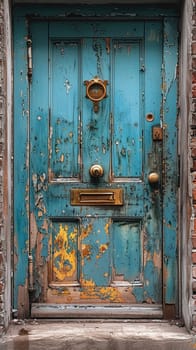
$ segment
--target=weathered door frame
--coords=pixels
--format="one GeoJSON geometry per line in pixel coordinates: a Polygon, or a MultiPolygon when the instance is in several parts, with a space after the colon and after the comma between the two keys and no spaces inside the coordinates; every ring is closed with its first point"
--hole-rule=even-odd
{"type": "MultiPolygon", "coordinates": [[[[161,8],[130,8],[124,7],[124,16],[122,11],[119,18],[130,19],[162,20],[164,29],[163,54],[162,89],[163,107],[160,112],[163,118],[164,141],[163,156],[164,162],[163,166],[164,172],[163,203],[163,283],[164,318],[177,318],[179,309],[178,302],[178,262],[176,230],[178,224],[171,226],[171,221],[177,223],[177,142],[176,132],[177,104],[176,102],[177,92],[177,68],[178,58],[177,54],[178,38],[178,33],[177,29],[178,21],[176,10],[161,8]],[[169,58],[167,51],[169,47],[169,58]],[[171,119],[175,114],[176,118],[171,119]]],[[[17,276],[18,284],[15,288],[17,289],[15,296],[14,307],[18,309],[18,315],[21,317],[29,317],[29,276],[31,276],[31,257],[29,253],[29,192],[29,104],[30,84],[27,78],[28,74],[27,63],[27,56],[28,20],[39,18],[46,19],[60,19],[69,20],[74,18],[69,16],[71,7],[67,6],[51,7],[27,6],[15,7],[14,18],[15,56],[16,60],[14,72],[14,93],[15,107],[14,112],[19,122],[14,124],[15,134],[19,138],[15,139],[15,150],[20,156],[20,160],[15,162],[14,168],[15,204],[15,212],[14,210],[15,222],[14,230],[15,236],[15,276],[17,276]],[[20,221],[23,216],[23,223],[20,221]],[[16,102],[21,101],[17,105],[16,102]]],[[[86,16],[94,19],[94,7],[84,7],[82,19],[84,20],[86,16]]],[[[112,8],[108,6],[99,6],[100,19],[103,18],[102,10],[109,14],[112,8]]],[[[119,17],[119,12],[116,5],[116,15],[112,19],[119,17]]],[[[75,16],[78,16],[78,7],[76,7],[75,16]]]]}

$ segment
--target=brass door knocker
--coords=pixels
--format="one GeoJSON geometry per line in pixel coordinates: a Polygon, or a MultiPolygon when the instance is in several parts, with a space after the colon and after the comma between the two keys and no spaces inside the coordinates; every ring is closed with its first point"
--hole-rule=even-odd
{"type": "Polygon", "coordinates": [[[105,98],[107,97],[107,92],[106,87],[108,83],[108,81],[106,80],[101,80],[99,77],[95,76],[94,79],[93,79],[89,81],[84,81],[84,83],[86,86],[86,97],[90,99],[93,102],[94,106],[94,112],[97,113],[98,113],[99,109],[99,102],[105,98]]]}

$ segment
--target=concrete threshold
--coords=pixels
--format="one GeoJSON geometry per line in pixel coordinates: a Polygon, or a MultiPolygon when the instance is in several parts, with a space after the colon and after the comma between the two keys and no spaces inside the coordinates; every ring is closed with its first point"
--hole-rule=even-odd
{"type": "Polygon", "coordinates": [[[183,350],[196,349],[196,337],[188,333],[185,328],[175,324],[163,322],[131,322],[128,320],[119,321],[109,320],[90,321],[84,320],[65,320],[53,321],[34,320],[24,321],[16,320],[12,322],[7,333],[1,340],[0,345],[0,350],[92,350],[153,350],[157,349],[164,350],[183,350]]]}

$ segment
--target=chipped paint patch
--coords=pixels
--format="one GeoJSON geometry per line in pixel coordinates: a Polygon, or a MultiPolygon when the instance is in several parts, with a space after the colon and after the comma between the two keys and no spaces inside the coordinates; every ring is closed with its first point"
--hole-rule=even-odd
{"type": "Polygon", "coordinates": [[[107,249],[108,251],[109,243],[106,244],[101,244],[99,248],[99,254],[96,255],[96,258],[99,259],[100,259],[105,252],[107,249]]]}
{"type": "Polygon", "coordinates": [[[109,229],[112,223],[111,218],[106,224],[104,230],[105,228],[105,232],[108,236],[109,234],[109,229]]]}
{"type": "Polygon", "coordinates": [[[66,94],[69,94],[70,92],[70,88],[71,90],[72,85],[67,78],[64,83],[64,86],[66,90],[66,94]]]}
{"type": "Polygon", "coordinates": [[[91,300],[93,299],[97,301],[102,302],[104,301],[110,303],[120,303],[124,302],[124,301],[120,292],[117,288],[113,287],[96,287],[95,288],[94,283],[92,283],[92,286],[85,286],[82,290],[80,294],[81,299],[85,299],[86,300],[90,299],[91,300]]]}
{"type": "Polygon", "coordinates": [[[82,228],[80,239],[81,237],[81,241],[82,240],[88,237],[91,232],[92,234],[92,228],[93,228],[92,224],[90,224],[87,226],[82,228]]]}
{"type": "Polygon", "coordinates": [[[88,259],[86,260],[90,260],[91,258],[91,253],[92,255],[91,250],[91,245],[87,244],[82,244],[82,257],[88,259]]]}
{"type": "Polygon", "coordinates": [[[54,242],[53,264],[53,271],[58,281],[62,281],[66,279],[66,277],[71,277],[75,274],[76,270],[76,252],[70,248],[70,241],[75,241],[77,232],[76,230],[73,232],[68,237],[68,227],[66,224],[63,228],[63,225],[60,225],[58,234],[56,236],[54,242]]]}
{"type": "Polygon", "coordinates": [[[104,287],[100,288],[99,292],[101,297],[105,299],[104,300],[117,303],[123,302],[123,300],[119,292],[116,288],[110,287],[104,287]]]}
{"type": "Polygon", "coordinates": [[[153,256],[153,260],[155,268],[158,268],[160,271],[162,267],[162,256],[161,252],[157,253],[158,252],[154,252],[153,256]]]}
{"type": "Polygon", "coordinates": [[[91,279],[89,280],[84,280],[82,281],[82,285],[83,287],[87,287],[94,288],[95,286],[95,282],[91,279]]]}

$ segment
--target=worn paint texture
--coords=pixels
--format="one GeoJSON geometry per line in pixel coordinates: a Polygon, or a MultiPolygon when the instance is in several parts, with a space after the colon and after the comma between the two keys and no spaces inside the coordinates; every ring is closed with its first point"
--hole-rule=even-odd
{"type": "Polygon", "coordinates": [[[16,173],[20,176],[16,190],[16,245],[15,304],[17,308],[19,297],[19,285],[25,288],[28,278],[28,256],[32,254],[33,266],[31,301],[36,303],[89,304],[127,304],[174,305],[177,299],[176,288],[177,274],[176,257],[176,169],[175,165],[176,149],[175,119],[177,46],[176,21],[173,17],[158,21],[79,22],[31,21],[28,26],[33,45],[33,73],[29,91],[21,56],[25,56],[25,25],[23,17],[15,17],[16,38],[15,42],[16,56],[16,107],[15,116],[21,121],[16,124],[16,135],[21,136],[22,156],[15,164],[16,173]],[[121,188],[123,192],[123,205],[109,206],[102,204],[76,206],[71,205],[70,192],[72,188],[102,190],[106,191],[121,188]],[[91,100],[86,97],[84,81],[97,77],[108,81],[106,98],[99,102],[99,109],[95,108],[91,100]],[[102,177],[91,177],[89,170],[93,164],[99,164],[103,169],[102,177]],[[153,126],[164,127],[164,137],[160,139],[152,138],[153,126]],[[148,176],[152,171],[158,174],[158,182],[150,183],[148,176]]]}

